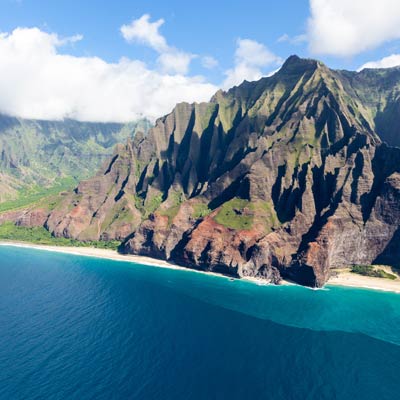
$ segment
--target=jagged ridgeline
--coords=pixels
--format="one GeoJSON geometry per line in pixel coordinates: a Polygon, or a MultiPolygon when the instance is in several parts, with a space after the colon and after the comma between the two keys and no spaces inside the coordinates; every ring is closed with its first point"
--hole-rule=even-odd
{"type": "Polygon", "coordinates": [[[292,56],[274,76],[216,93],[209,103],[177,105],[171,114],[159,119],[147,135],[136,135],[134,140],[118,146],[112,158],[96,176],[80,183],[72,193],[65,194],[52,209],[29,210],[17,216],[17,223],[30,223],[32,215],[54,235],[86,240],[124,240],[122,247],[125,252],[162,258],[190,267],[241,276],[259,276],[276,282],[282,275],[303,284],[321,286],[326,282],[330,269],[354,264],[395,263],[399,260],[400,184],[400,100],[400,69],[393,69],[352,72],[331,70],[321,63],[292,56]]]}
{"type": "Polygon", "coordinates": [[[134,135],[137,130],[147,132],[150,123],[145,120],[141,120],[127,124],[109,123],[90,123],[71,120],[53,121],[28,120],[4,115],[0,115],[0,202],[17,199],[21,200],[38,197],[55,186],[59,191],[64,187],[73,187],[79,180],[92,176],[107,158],[111,156],[115,145],[134,135]]]}

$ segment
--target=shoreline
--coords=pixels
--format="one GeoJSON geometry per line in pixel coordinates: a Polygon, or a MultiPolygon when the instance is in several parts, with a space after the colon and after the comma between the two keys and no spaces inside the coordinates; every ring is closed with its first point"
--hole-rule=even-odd
{"type": "Polygon", "coordinates": [[[329,286],[337,286],[355,288],[369,289],[379,291],[390,292],[400,294],[400,279],[392,280],[384,278],[369,277],[349,272],[350,271],[342,271],[336,276],[331,277],[328,281],[326,285],[329,286]]]}
{"type": "MultiPolygon", "coordinates": [[[[273,285],[263,279],[251,277],[239,278],[218,273],[198,270],[173,264],[169,262],[145,256],[131,255],[123,255],[114,250],[93,248],[91,247],[71,247],[43,245],[25,242],[11,241],[0,241],[0,246],[8,246],[24,248],[28,248],[45,251],[62,253],[95,258],[126,262],[150,266],[160,268],[165,268],[189,272],[201,273],[231,280],[240,280],[264,286],[273,285]]],[[[392,280],[381,278],[369,277],[355,274],[345,270],[330,278],[323,289],[327,286],[338,286],[389,292],[396,293],[400,293],[400,279],[392,280]]],[[[298,285],[295,283],[284,279],[280,285],[298,285]]]]}
{"type": "MultiPolygon", "coordinates": [[[[253,283],[259,285],[270,285],[270,283],[263,279],[251,277],[240,278],[210,271],[204,271],[178,265],[164,260],[152,258],[147,256],[131,255],[120,254],[116,250],[93,248],[95,247],[80,247],[58,246],[36,244],[27,242],[9,241],[0,241],[0,246],[8,247],[7,246],[32,249],[87,257],[138,264],[159,268],[166,268],[170,269],[203,274],[223,278],[230,280],[240,280],[253,283]]],[[[282,285],[294,285],[294,283],[287,281],[282,281],[282,285]]]]}

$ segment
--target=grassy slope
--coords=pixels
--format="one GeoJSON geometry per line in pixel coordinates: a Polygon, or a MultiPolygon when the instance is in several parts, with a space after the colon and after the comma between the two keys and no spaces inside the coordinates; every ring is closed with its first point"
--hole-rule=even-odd
{"type": "Polygon", "coordinates": [[[7,201],[0,204],[0,212],[10,211],[37,204],[46,199],[49,199],[53,196],[58,194],[63,191],[67,191],[73,189],[78,182],[73,178],[65,178],[57,180],[54,186],[48,187],[44,187],[36,186],[28,189],[24,189],[20,191],[16,199],[7,201]]]}
{"type": "Polygon", "coordinates": [[[59,238],[53,237],[44,227],[35,227],[31,228],[15,226],[12,222],[8,222],[0,225],[0,240],[7,241],[12,241],[27,242],[35,244],[58,246],[86,247],[90,247],[117,250],[120,243],[119,241],[94,241],[82,242],[77,240],[64,238],[59,238]]]}
{"type": "Polygon", "coordinates": [[[17,200],[19,207],[35,202],[36,200],[49,194],[54,194],[54,190],[69,190],[71,186],[68,181],[79,181],[93,175],[105,160],[110,157],[116,144],[126,142],[127,138],[132,138],[137,130],[146,132],[150,125],[148,121],[141,120],[127,124],[79,122],[74,120],[54,121],[45,121],[27,120],[10,117],[0,114],[0,162],[1,186],[0,201],[8,203],[0,206],[0,212],[9,209],[14,208],[12,200],[17,200]]]}
{"type": "Polygon", "coordinates": [[[374,266],[370,265],[355,265],[351,268],[351,272],[354,273],[365,276],[373,277],[390,279],[393,280],[397,279],[397,275],[391,274],[387,272],[382,269],[375,268],[374,266]]]}
{"type": "Polygon", "coordinates": [[[249,201],[239,198],[235,198],[227,202],[222,205],[221,209],[215,217],[215,221],[220,224],[232,229],[242,230],[245,229],[251,229],[253,222],[253,215],[251,215],[251,210],[253,209],[253,205],[249,201]]]}

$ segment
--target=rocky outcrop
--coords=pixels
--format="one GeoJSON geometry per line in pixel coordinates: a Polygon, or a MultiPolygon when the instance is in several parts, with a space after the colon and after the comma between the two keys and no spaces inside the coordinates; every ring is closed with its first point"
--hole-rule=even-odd
{"type": "Polygon", "coordinates": [[[27,210],[11,211],[0,214],[0,225],[6,222],[13,221],[17,226],[26,227],[33,227],[44,226],[48,218],[49,214],[47,209],[36,208],[31,210],[27,210]]]}
{"type": "Polygon", "coordinates": [[[125,252],[161,258],[193,268],[219,272],[240,277],[254,276],[277,282],[284,277],[309,286],[323,286],[332,269],[358,263],[382,262],[396,264],[399,257],[400,191],[400,134],[395,111],[400,103],[400,69],[366,70],[359,73],[331,70],[321,63],[292,56],[274,76],[251,83],[247,82],[226,92],[219,91],[209,103],[177,105],[172,113],[158,120],[149,133],[118,147],[114,155],[94,178],[83,182],[73,192],[68,194],[49,212],[45,225],[54,235],[71,237],[82,240],[122,239],[125,252]]]}

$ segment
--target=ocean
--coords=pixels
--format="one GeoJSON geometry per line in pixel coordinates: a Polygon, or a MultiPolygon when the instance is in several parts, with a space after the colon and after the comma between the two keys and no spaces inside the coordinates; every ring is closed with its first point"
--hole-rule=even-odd
{"type": "Polygon", "coordinates": [[[35,399],[186,399],[269,399],[319,399],[400,399],[400,295],[369,290],[338,287],[316,290],[295,286],[261,286],[248,282],[185,271],[0,245],[0,400],[35,399]]]}

